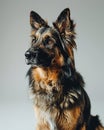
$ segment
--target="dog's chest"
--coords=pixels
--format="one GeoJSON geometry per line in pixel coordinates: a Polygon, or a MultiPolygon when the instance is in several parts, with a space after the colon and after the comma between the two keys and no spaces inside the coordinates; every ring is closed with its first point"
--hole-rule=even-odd
{"type": "Polygon", "coordinates": [[[55,69],[47,68],[48,69],[44,68],[46,69],[42,68],[35,68],[32,72],[32,77],[36,80],[34,81],[47,80],[54,80],[54,81],[58,79],[59,71],[61,70],[57,69],[59,70],[55,69]]]}
{"type": "Polygon", "coordinates": [[[32,87],[34,87],[35,90],[38,91],[49,93],[52,93],[54,91],[60,91],[60,86],[61,88],[60,83],[60,81],[58,77],[59,77],[59,72],[58,72],[55,70],[51,70],[49,69],[45,70],[41,68],[37,68],[32,71],[32,75],[33,81],[35,81],[32,87]]]}
{"type": "Polygon", "coordinates": [[[81,91],[79,90],[75,91],[74,89],[70,89],[70,83],[64,86],[61,83],[61,81],[59,77],[59,72],[58,72],[55,70],[45,70],[40,68],[36,68],[32,73],[33,81],[34,81],[32,85],[33,94],[35,95],[35,100],[34,98],[35,104],[36,104],[41,107],[43,108],[46,107],[45,109],[47,109],[47,107],[53,107],[51,106],[55,105],[59,108],[64,109],[69,108],[74,105],[79,101],[81,95],[81,91]],[[64,93],[66,94],[63,94],[63,91],[66,91],[66,90],[68,91],[64,93]],[[68,89],[66,89],[67,87],[68,89]]]}

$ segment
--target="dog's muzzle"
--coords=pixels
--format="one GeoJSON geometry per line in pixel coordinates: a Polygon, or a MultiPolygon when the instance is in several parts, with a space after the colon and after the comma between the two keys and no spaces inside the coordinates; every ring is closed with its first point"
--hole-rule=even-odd
{"type": "Polygon", "coordinates": [[[37,50],[30,49],[28,50],[27,50],[25,54],[26,62],[28,65],[37,66],[50,66],[51,62],[53,57],[51,56],[47,53],[41,49],[35,49],[37,50]]]}
{"type": "Polygon", "coordinates": [[[35,52],[28,50],[27,50],[25,54],[26,62],[28,65],[34,63],[34,60],[36,56],[37,52],[33,51],[35,52]]]}

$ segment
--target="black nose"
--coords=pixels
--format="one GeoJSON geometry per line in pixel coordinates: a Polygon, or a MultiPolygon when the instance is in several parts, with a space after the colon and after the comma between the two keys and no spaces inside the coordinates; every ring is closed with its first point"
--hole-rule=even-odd
{"type": "Polygon", "coordinates": [[[30,51],[26,51],[25,55],[26,59],[30,59],[31,55],[31,52],[30,51]]]}
{"type": "Polygon", "coordinates": [[[30,49],[26,51],[25,55],[26,59],[28,59],[35,58],[38,53],[38,50],[30,50],[30,49]]]}

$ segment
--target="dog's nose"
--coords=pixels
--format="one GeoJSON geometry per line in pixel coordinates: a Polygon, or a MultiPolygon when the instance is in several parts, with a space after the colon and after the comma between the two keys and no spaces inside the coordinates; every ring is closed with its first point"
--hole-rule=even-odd
{"type": "Polygon", "coordinates": [[[27,50],[25,54],[26,59],[28,59],[35,58],[38,53],[38,50],[27,50]]]}
{"type": "Polygon", "coordinates": [[[26,51],[25,55],[26,59],[29,59],[31,56],[31,52],[30,51],[26,51]]]}

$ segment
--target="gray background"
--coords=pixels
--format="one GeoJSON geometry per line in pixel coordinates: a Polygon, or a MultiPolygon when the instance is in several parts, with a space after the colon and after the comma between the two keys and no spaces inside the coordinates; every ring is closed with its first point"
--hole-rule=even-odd
{"type": "Polygon", "coordinates": [[[27,71],[29,67],[25,63],[24,53],[28,48],[30,44],[30,33],[29,16],[30,10],[34,10],[40,14],[43,18],[48,20],[50,23],[56,20],[57,17],[62,10],[67,7],[70,7],[71,11],[71,16],[73,20],[74,18],[76,25],[77,23],[76,30],[77,34],[76,37],[76,41],[78,49],[75,53],[76,67],[78,71],[82,74],[85,80],[86,84],[86,88],[85,88],[89,95],[91,100],[92,106],[92,114],[99,114],[100,118],[104,125],[104,0],[0,0],[0,130],[34,130],[35,120],[32,102],[29,98],[28,91],[28,84],[27,79],[25,76],[27,71]]]}

